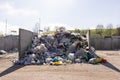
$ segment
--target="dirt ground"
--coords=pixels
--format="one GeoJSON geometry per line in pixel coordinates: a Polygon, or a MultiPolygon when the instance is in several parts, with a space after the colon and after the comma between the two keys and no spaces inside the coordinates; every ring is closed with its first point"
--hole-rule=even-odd
{"type": "Polygon", "coordinates": [[[108,62],[103,64],[99,64],[95,65],[82,63],[78,64],[70,64],[57,66],[43,65],[32,65],[28,66],[14,65],[12,64],[12,60],[13,60],[17,59],[18,53],[14,53],[2,55],[0,55],[0,80],[120,80],[120,51],[96,51],[97,55],[98,55],[106,59],[107,59],[108,62]]]}

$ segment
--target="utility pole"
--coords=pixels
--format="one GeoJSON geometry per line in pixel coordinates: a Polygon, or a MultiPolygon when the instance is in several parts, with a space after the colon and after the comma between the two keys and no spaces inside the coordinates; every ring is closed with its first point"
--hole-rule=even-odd
{"type": "Polygon", "coordinates": [[[39,25],[38,32],[39,34],[41,30],[40,26],[41,28],[41,19],[39,17],[39,25]]]}
{"type": "Polygon", "coordinates": [[[5,21],[5,37],[7,34],[7,18],[5,21]]]}

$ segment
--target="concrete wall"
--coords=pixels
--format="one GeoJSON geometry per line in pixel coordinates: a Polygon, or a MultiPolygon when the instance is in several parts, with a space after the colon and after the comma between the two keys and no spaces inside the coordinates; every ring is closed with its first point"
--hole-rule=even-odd
{"type": "Polygon", "coordinates": [[[120,38],[115,37],[113,38],[91,38],[91,46],[95,47],[95,49],[100,50],[111,50],[120,49],[120,38]]]}
{"type": "Polygon", "coordinates": [[[113,40],[112,45],[112,49],[120,49],[120,38],[117,38],[113,39],[112,37],[112,42],[113,40]]]}
{"type": "Polygon", "coordinates": [[[9,50],[7,51],[14,49],[14,48],[18,48],[18,36],[10,35],[5,37],[0,37],[0,50],[9,50]]]}
{"type": "Polygon", "coordinates": [[[19,29],[19,59],[21,59],[22,58],[25,51],[28,47],[29,46],[30,46],[32,42],[32,38],[34,37],[33,32],[27,30],[21,29],[19,29]]]}
{"type": "Polygon", "coordinates": [[[113,43],[112,38],[104,38],[104,46],[103,46],[105,50],[109,50],[112,49],[112,41],[113,43]]]}
{"type": "Polygon", "coordinates": [[[90,36],[90,30],[88,30],[86,35],[88,44],[88,47],[92,46],[91,45],[91,44],[90,41],[91,43],[90,39],[91,41],[90,36]]]}

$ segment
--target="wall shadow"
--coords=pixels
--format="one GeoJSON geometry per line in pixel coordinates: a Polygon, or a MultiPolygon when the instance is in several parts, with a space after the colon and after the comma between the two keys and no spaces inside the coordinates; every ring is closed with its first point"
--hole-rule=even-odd
{"type": "Polygon", "coordinates": [[[23,65],[14,65],[12,66],[0,73],[0,77],[4,76],[17,70],[25,66],[23,65]]]}
{"type": "MultiPolygon", "coordinates": [[[[120,69],[115,66],[109,62],[108,61],[104,63],[100,63],[103,65],[106,67],[107,67],[117,72],[120,72],[120,69]]],[[[95,56],[99,57],[101,56],[98,56],[96,53],[95,56]]]]}
{"type": "MultiPolygon", "coordinates": [[[[19,69],[24,67],[24,65],[14,65],[12,66],[0,73],[0,77],[4,76],[13,72],[19,69]]],[[[106,67],[111,69],[117,72],[120,72],[120,69],[115,66],[114,65],[107,61],[106,63],[100,63],[106,67]]],[[[100,57],[98,55],[95,56],[100,57]]]]}
{"type": "Polygon", "coordinates": [[[119,69],[109,62],[105,62],[107,63],[100,63],[103,65],[115,71],[120,72],[120,69],[119,69]]]}

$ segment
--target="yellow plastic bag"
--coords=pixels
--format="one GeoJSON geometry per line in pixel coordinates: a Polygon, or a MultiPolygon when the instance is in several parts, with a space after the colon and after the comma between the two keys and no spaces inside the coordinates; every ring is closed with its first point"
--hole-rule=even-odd
{"type": "Polygon", "coordinates": [[[58,61],[53,63],[55,65],[62,65],[64,63],[62,61],[58,61]]]}
{"type": "Polygon", "coordinates": [[[102,62],[102,58],[96,58],[96,63],[102,62]]]}

